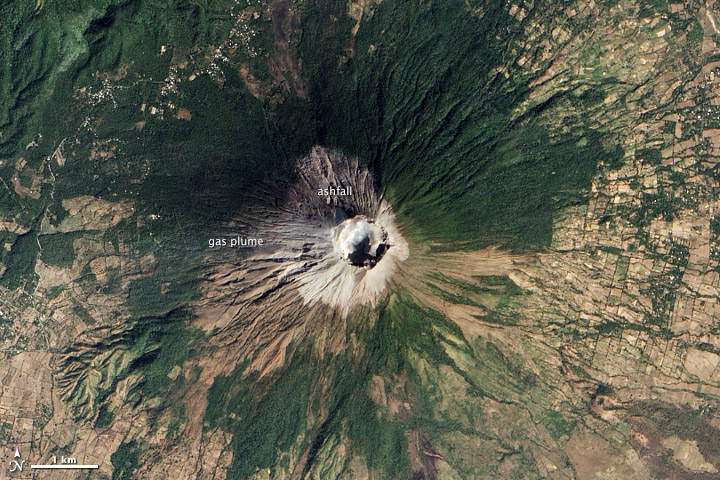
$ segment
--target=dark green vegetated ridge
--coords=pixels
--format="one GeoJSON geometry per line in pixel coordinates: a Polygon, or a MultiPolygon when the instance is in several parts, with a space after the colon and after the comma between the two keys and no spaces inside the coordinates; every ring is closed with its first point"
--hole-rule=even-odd
{"type": "Polygon", "coordinates": [[[296,355],[281,376],[258,381],[257,374],[245,375],[243,364],[227,377],[216,377],[208,396],[208,404],[213,407],[206,410],[205,421],[214,426],[218,426],[233,433],[231,445],[233,452],[233,462],[227,474],[232,478],[245,478],[254,472],[256,468],[266,468],[274,465],[279,451],[287,450],[304,431],[310,391],[319,379],[319,372],[310,360],[309,352],[296,355]]]}
{"type": "Polygon", "coordinates": [[[113,473],[112,480],[133,480],[133,470],[138,467],[139,459],[139,452],[140,448],[135,440],[132,440],[128,442],[122,443],[111,457],[111,461],[113,466],[113,473]]]}
{"type": "Polygon", "coordinates": [[[0,283],[4,286],[10,289],[14,289],[22,287],[27,291],[32,291],[37,280],[37,276],[34,271],[35,260],[39,250],[37,239],[37,235],[32,229],[30,232],[17,236],[12,244],[10,252],[5,255],[4,261],[5,271],[0,279],[0,283]]]}
{"type": "Polygon", "coordinates": [[[74,257],[73,240],[85,234],[82,232],[72,232],[70,233],[55,233],[42,235],[38,236],[38,240],[41,250],[41,258],[45,264],[64,266],[68,266],[72,264],[74,257]]]}
{"type": "Polygon", "coordinates": [[[383,478],[406,478],[399,473],[406,471],[405,451],[406,447],[402,424],[387,422],[378,418],[377,407],[367,392],[370,368],[363,363],[358,364],[345,356],[321,360],[313,357],[306,349],[296,353],[288,366],[271,378],[258,380],[256,374],[246,375],[241,365],[229,376],[216,378],[208,398],[208,404],[214,406],[206,411],[205,420],[211,426],[218,426],[232,433],[233,462],[228,473],[231,478],[244,478],[259,468],[269,468],[277,463],[277,456],[303,438],[301,448],[309,448],[305,466],[306,471],[314,465],[315,456],[330,436],[346,433],[358,453],[366,458],[370,468],[382,473],[383,478]],[[329,385],[326,417],[308,431],[306,427],[307,411],[321,408],[316,385],[329,385]]]}
{"type": "Polygon", "coordinates": [[[318,76],[306,70],[320,121],[325,122],[320,141],[359,155],[376,170],[383,189],[399,213],[404,224],[440,240],[466,241],[469,248],[496,242],[516,247],[542,246],[550,243],[553,215],[558,209],[583,200],[599,161],[616,162],[623,150],[605,146],[607,134],[584,125],[580,114],[572,117],[582,128],[559,137],[546,127],[554,115],[568,111],[568,101],[581,110],[596,105],[603,91],[591,89],[574,99],[553,99],[515,120],[512,111],[526,98],[528,74],[517,67],[508,67],[510,75],[507,79],[494,70],[505,63],[508,47],[520,28],[501,3],[481,2],[483,15],[480,19],[469,14],[467,2],[451,1],[399,7],[385,2],[375,8],[371,17],[363,20],[354,41],[354,57],[347,57],[345,47],[350,40],[340,34],[350,21],[340,6],[309,4],[304,17],[305,36],[299,50],[303,58],[322,66],[318,76]],[[314,51],[316,44],[329,45],[337,60],[333,63],[326,53],[314,51]],[[325,21],[331,15],[339,21],[325,21]],[[313,40],[319,34],[323,41],[313,40]]]}
{"type": "MultiPolygon", "coordinates": [[[[326,358],[318,358],[310,349],[311,337],[301,345],[290,349],[295,352],[286,366],[263,379],[246,371],[247,365],[240,365],[228,377],[217,377],[210,391],[204,419],[208,426],[221,428],[232,433],[233,462],[228,473],[232,478],[244,478],[257,469],[271,468],[280,461],[279,455],[293,446],[306,453],[304,471],[309,472],[318,453],[338,435],[346,435],[351,441],[353,452],[364,459],[370,469],[382,478],[408,478],[409,471],[406,432],[417,428],[435,442],[457,432],[479,434],[473,415],[480,416],[482,412],[467,412],[464,421],[450,415],[443,406],[448,400],[442,384],[437,384],[426,368],[437,373],[448,367],[467,384],[468,389],[458,400],[475,404],[486,396],[500,402],[517,401],[540,394],[544,387],[519,356],[504,351],[495,342],[480,338],[467,342],[459,327],[439,313],[417,305],[407,291],[401,289],[379,308],[373,326],[355,331],[364,346],[361,355],[346,352],[326,358]],[[393,393],[411,404],[410,410],[402,410],[392,417],[370,397],[376,376],[386,381],[385,394],[393,393]],[[448,349],[456,350],[474,366],[469,370],[461,368],[448,353],[448,349]],[[307,428],[308,413],[314,416],[319,412],[325,413],[307,428]],[[402,386],[397,391],[390,388],[396,383],[402,386]]],[[[560,429],[565,421],[561,414],[551,418],[560,429]]],[[[503,284],[502,279],[489,279],[490,283],[503,284]]],[[[466,470],[469,476],[483,470],[466,470]]]]}
{"type": "Polygon", "coordinates": [[[183,375],[179,375],[174,381],[167,375],[176,366],[182,367],[185,361],[197,355],[198,351],[199,340],[203,338],[203,333],[199,330],[191,328],[188,324],[190,317],[189,312],[180,310],[171,313],[152,322],[148,322],[147,330],[147,342],[151,347],[146,349],[147,353],[137,359],[131,366],[131,370],[141,374],[143,378],[142,390],[144,395],[148,398],[159,396],[164,400],[163,406],[167,407],[173,404],[171,391],[180,394],[179,389],[184,383],[185,379],[183,375]]]}
{"type": "Polygon", "coordinates": [[[206,410],[205,421],[212,426],[217,425],[233,433],[233,465],[229,472],[231,477],[242,478],[257,469],[274,465],[279,451],[286,449],[300,438],[304,437],[301,449],[308,448],[306,472],[312,467],[315,455],[333,435],[344,434],[349,437],[356,453],[365,458],[369,467],[383,478],[407,478],[407,443],[404,433],[410,424],[405,420],[388,421],[370,397],[371,378],[375,375],[391,378],[405,370],[409,346],[407,341],[414,341],[418,338],[403,329],[415,324],[427,334],[431,332],[421,319],[411,319],[401,324],[395,316],[382,313],[372,329],[358,332],[364,343],[364,352],[359,359],[349,352],[328,358],[319,359],[305,346],[298,347],[289,364],[270,379],[258,380],[255,374],[246,374],[240,365],[229,377],[217,377],[210,391],[208,404],[215,406],[206,410]],[[308,409],[315,413],[320,407],[328,414],[306,432],[305,420],[308,409]],[[318,395],[323,396],[326,407],[321,407],[318,395]],[[316,385],[324,385],[319,393],[316,385]]]}

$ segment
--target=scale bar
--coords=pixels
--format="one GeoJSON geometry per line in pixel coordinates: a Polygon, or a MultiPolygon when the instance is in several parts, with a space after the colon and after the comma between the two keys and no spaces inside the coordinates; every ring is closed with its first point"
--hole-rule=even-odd
{"type": "Polygon", "coordinates": [[[98,465],[90,465],[68,464],[48,464],[46,465],[41,464],[37,465],[30,465],[31,469],[95,469],[99,468],[98,465]]]}

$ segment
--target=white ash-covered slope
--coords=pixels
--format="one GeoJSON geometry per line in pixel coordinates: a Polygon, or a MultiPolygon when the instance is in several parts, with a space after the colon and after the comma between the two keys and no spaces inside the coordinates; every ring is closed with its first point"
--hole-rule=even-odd
{"type": "MultiPolygon", "coordinates": [[[[230,226],[231,231],[264,240],[264,245],[249,252],[244,258],[238,250],[215,251],[210,258],[213,264],[208,274],[202,310],[203,324],[209,328],[216,327],[234,342],[239,340],[248,347],[246,352],[264,350],[280,342],[278,332],[289,333],[306,323],[316,309],[330,309],[332,316],[344,320],[352,310],[364,306],[372,308],[387,291],[400,266],[408,257],[409,249],[388,203],[382,199],[369,172],[358,164],[358,160],[315,146],[310,154],[298,162],[298,179],[289,189],[285,203],[278,208],[260,208],[241,218],[235,219],[230,226]],[[319,191],[331,186],[345,189],[348,195],[321,195],[319,191]],[[355,250],[349,247],[356,240],[355,250]]],[[[310,328],[325,328],[314,324],[310,328]]]]}

